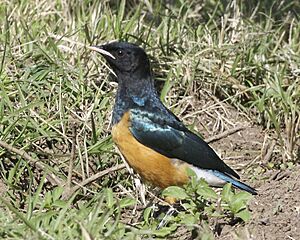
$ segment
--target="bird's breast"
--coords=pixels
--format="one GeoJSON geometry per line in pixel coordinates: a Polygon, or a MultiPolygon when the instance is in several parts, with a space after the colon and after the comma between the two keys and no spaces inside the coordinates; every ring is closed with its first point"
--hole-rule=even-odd
{"type": "Polygon", "coordinates": [[[183,185],[188,181],[188,177],[186,169],[188,166],[188,164],[174,164],[174,160],[173,160],[138,142],[132,134],[129,129],[131,125],[130,118],[130,110],[124,114],[119,122],[113,126],[112,133],[113,141],[114,141],[129,164],[142,178],[156,186],[163,188],[173,185],[183,185]]]}

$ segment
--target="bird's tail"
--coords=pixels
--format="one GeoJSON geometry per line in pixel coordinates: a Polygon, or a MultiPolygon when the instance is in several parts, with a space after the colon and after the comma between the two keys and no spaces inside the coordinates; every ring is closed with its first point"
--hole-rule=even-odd
{"type": "Polygon", "coordinates": [[[217,171],[215,173],[217,172],[217,176],[223,180],[227,182],[232,184],[235,187],[248,192],[254,195],[257,195],[257,191],[253,188],[244,183],[241,182],[225,174],[217,171]]]}
{"type": "Polygon", "coordinates": [[[248,185],[237,180],[231,179],[230,183],[232,183],[232,185],[238,188],[246,191],[254,195],[257,195],[257,191],[253,188],[248,185]]]}

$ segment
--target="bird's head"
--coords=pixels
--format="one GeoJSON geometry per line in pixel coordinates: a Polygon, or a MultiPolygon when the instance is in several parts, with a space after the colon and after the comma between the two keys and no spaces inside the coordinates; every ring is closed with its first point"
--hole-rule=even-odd
{"type": "Polygon", "coordinates": [[[90,47],[90,49],[95,50],[101,54],[106,60],[113,70],[117,75],[124,74],[132,74],[140,72],[146,73],[150,72],[150,66],[149,61],[147,55],[143,49],[136,45],[131,43],[125,42],[113,42],[108,44],[98,46],[90,47]]]}

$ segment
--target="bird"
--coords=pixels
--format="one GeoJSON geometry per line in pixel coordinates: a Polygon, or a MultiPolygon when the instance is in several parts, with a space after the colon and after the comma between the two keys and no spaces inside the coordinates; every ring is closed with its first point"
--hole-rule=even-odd
{"type": "Polygon", "coordinates": [[[118,85],[112,116],[112,139],[128,163],[141,177],[144,181],[148,182],[157,187],[164,189],[170,186],[182,186],[189,181],[188,169],[193,170],[199,179],[203,178],[211,187],[222,187],[227,183],[231,183],[234,187],[256,195],[257,191],[253,188],[239,180],[240,176],[231,168],[223,162],[211,147],[200,137],[188,129],[179,118],[162,103],[154,85],[154,79],[151,68],[149,59],[144,49],[135,44],[123,41],[115,41],[106,44],[95,46],[91,46],[90,49],[99,52],[104,58],[115,74],[118,85]]]}

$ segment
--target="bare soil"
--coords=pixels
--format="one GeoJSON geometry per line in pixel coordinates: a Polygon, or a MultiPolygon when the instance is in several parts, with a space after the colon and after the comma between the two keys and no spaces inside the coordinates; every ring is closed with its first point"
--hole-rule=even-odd
{"type": "Polygon", "coordinates": [[[250,205],[250,209],[252,210],[252,219],[248,224],[233,226],[225,226],[219,238],[217,239],[238,239],[238,235],[242,239],[300,239],[300,224],[299,220],[300,214],[300,190],[299,181],[300,169],[299,166],[291,170],[277,171],[270,171],[264,174],[266,178],[265,180],[257,181],[256,184],[259,185],[259,195],[254,198],[250,205]]]}
{"type": "Polygon", "coordinates": [[[193,105],[193,112],[198,110],[195,106],[203,107],[215,105],[215,107],[202,112],[196,116],[200,123],[197,126],[199,132],[204,133],[205,138],[237,126],[245,126],[243,130],[210,144],[218,153],[226,163],[238,171],[241,176],[241,179],[258,190],[258,194],[251,202],[249,207],[252,212],[252,218],[250,222],[246,223],[238,223],[234,225],[223,225],[216,235],[216,239],[220,240],[241,239],[255,239],[259,240],[276,239],[300,239],[300,165],[295,165],[289,169],[278,170],[276,167],[270,168],[270,162],[275,164],[281,161],[281,149],[276,144],[273,148],[271,142],[276,141],[276,137],[265,131],[260,127],[252,124],[254,121],[246,117],[246,115],[225,103],[217,102],[215,98],[209,96],[197,103],[193,105]]]}
{"type": "MultiPolygon", "coordinates": [[[[228,225],[224,225],[216,239],[224,240],[237,239],[256,239],[260,240],[269,239],[300,239],[300,187],[299,183],[300,179],[300,166],[295,166],[290,169],[280,170],[266,170],[257,176],[252,171],[241,173],[242,179],[250,179],[247,181],[258,190],[258,194],[251,202],[249,207],[252,212],[252,218],[250,222],[242,224],[237,224],[233,226],[228,225]],[[250,180],[254,175],[255,179],[250,180]]],[[[232,138],[235,137],[237,143],[242,144],[241,140],[245,134],[252,130],[257,132],[252,127],[228,138],[232,138]]],[[[243,143],[249,149],[244,149],[244,153],[251,150],[249,148],[253,147],[253,144],[248,145],[248,140],[243,143]]],[[[260,161],[258,157],[254,167],[259,167],[260,161]]],[[[252,158],[250,154],[248,158],[252,158]]],[[[235,142],[233,139],[231,143],[235,142]]]]}

